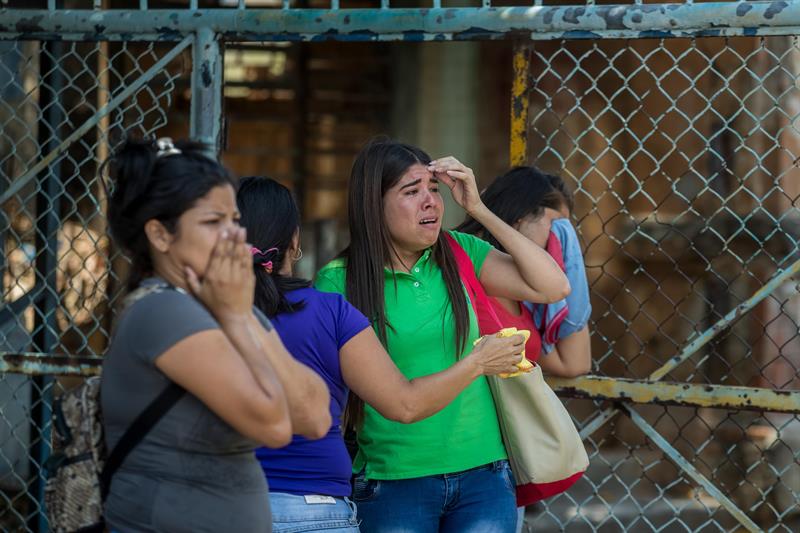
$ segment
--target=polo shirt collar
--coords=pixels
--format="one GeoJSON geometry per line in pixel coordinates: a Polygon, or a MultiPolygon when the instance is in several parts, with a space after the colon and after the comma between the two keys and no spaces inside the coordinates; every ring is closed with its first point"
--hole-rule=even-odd
{"type": "MultiPolygon", "coordinates": [[[[430,248],[425,249],[423,253],[416,263],[412,267],[412,273],[416,267],[417,268],[423,269],[427,266],[431,256],[431,246],[430,248]]],[[[411,275],[405,272],[399,271],[395,271],[385,266],[384,271],[385,275],[391,276],[392,274],[397,275],[411,275]]]]}

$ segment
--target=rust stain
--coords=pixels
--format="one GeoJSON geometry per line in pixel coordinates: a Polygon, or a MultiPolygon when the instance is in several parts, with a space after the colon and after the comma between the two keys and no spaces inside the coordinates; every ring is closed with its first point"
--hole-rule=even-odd
{"type": "Polygon", "coordinates": [[[513,60],[513,76],[511,102],[510,162],[512,166],[524,165],[527,158],[527,127],[528,119],[530,70],[530,45],[526,43],[519,43],[515,45],[513,60]]]}

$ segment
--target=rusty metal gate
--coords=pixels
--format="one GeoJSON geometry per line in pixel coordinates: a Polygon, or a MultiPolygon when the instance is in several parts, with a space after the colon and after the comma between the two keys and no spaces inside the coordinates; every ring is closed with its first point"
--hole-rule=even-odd
{"type": "Polygon", "coordinates": [[[99,166],[124,129],[150,135],[163,127],[178,92],[191,94],[186,133],[219,147],[222,128],[222,42],[514,40],[510,160],[516,164],[527,162],[564,176],[576,192],[575,222],[583,240],[592,292],[594,375],[573,380],[551,380],[579,423],[592,463],[586,476],[570,491],[528,511],[526,525],[533,531],[800,531],[800,419],[800,300],[797,295],[800,182],[800,90],[800,2],[713,2],[553,5],[537,0],[531,6],[512,1],[452,2],[322,2],[221,0],[214,2],[51,1],[4,3],[0,13],[0,187],[3,283],[0,322],[0,526],[5,530],[48,530],[42,507],[43,466],[49,454],[49,408],[53,395],[97,371],[119,289],[117,274],[124,263],[106,237],[99,166]]]}

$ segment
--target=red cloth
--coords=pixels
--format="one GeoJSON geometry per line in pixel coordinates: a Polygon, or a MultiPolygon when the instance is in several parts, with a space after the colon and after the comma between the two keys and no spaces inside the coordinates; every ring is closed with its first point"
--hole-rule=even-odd
{"type": "Polygon", "coordinates": [[[514,327],[530,331],[530,336],[525,347],[525,355],[528,360],[535,363],[540,357],[542,344],[540,335],[537,329],[530,311],[523,304],[519,303],[520,315],[515,315],[511,313],[499,302],[494,297],[489,297],[489,300],[497,316],[492,316],[484,306],[479,305],[476,309],[479,324],[479,328],[482,333],[494,332],[498,331],[497,321],[498,317],[504,328],[514,327]]]}
{"type": "MultiPolygon", "coordinates": [[[[543,332],[544,340],[547,344],[553,345],[557,344],[559,338],[558,334],[560,326],[569,313],[569,309],[565,299],[551,304],[537,304],[543,307],[542,319],[544,323],[541,328],[543,332]]],[[[556,235],[551,230],[546,246],[546,250],[556,262],[562,271],[566,272],[563,256],[563,251],[561,243],[556,235]]]]}

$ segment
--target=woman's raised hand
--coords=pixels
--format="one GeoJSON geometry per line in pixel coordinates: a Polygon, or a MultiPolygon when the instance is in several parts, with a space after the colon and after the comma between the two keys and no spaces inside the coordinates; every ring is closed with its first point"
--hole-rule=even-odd
{"type": "Polygon", "coordinates": [[[245,241],[246,229],[238,228],[221,232],[212,253],[207,267],[201,278],[187,265],[186,270],[187,284],[193,293],[209,310],[221,322],[227,319],[248,315],[252,312],[255,284],[250,247],[245,241]]]}
{"type": "Polygon", "coordinates": [[[473,171],[452,156],[448,156],[430,162],[428,168],[440,182],[447,186],[451,191],[454,199],[458,205],[465,209],[471,216],[483,205],[473,171]]]}
{"type": "Polygon", "coordinates": [[[482,375],[494,375],[504,373],[514,373],[520,370],[516,364],[521,361],[526,339],[521,335],[515,335],[501,338],[493,336],[486,336],[476,345],[468,357],[472,359],[479,367],[482,375]]]}

